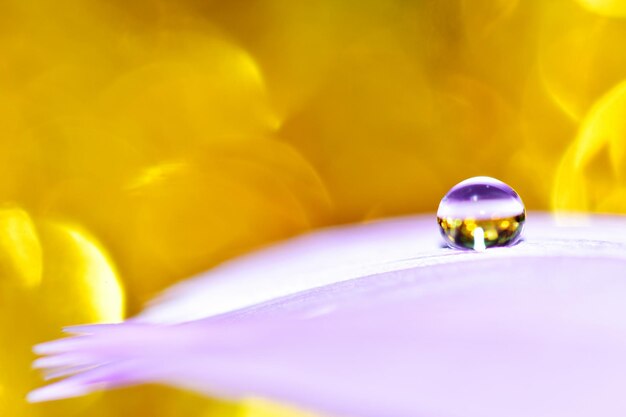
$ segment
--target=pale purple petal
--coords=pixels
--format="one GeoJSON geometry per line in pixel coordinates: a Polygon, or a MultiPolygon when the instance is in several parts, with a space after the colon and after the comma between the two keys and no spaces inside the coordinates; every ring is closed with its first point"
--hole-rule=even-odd
{"type": "MultiPolygon", "coordinates": [[[[626,280],[626,219],[618,217],[589,218],[588,227],[558,228],[546,216],[529,215],[526,241],[514,247],[475,253],[440,249],[437,231],[423,218],[411,218],[318,233],[228,264],[170,292],[193,304],[198,301],[189,291],[202,292],[210,302],[226,296],[238,301],[221,304],[218,309],[194,307],[185,312],[208,317],[182,324],[165,325],[148,323],[149,313],[142,322],[70,329],[81,336],[41,345],[37,352],[50,355],[52,372],[62,373],[62,367],[79,366],[75,375],[32,393],[30,399],[37,401],[81,395],[92,390],[148,382],[157,382],[233,398],[250,395],[262,396],[333,414],[349,416],[446,416],[483,417],[626,416],[626,280]],[[250,295],[236,299],[247,284],[263,295],[255,298],[250,295]],[[268,288],[271,272],[277,274],[276,288],[268,288]],[[290,276],[299,284],[283,287],[290,276]],[[226,285],[230,272],[234,283],[226,285]]],[[[158,319],[172,322],[189,316],[177,316],[173,308],[177,301],[170,294],[163,305],[155,304],[151,311],[164,310],[158,319]]]]}
{"type": "MultiPolygon", "coordinates": [[[[217,315],[306,290],[369,275],[442,263],[465,262],[479,255],[482,259],[525,255],[548,256],[592,256],[597,250],[588,251],[596,242],[626,243],[626,216],[612,216],[554,215],[530,212],[524,234],[526,243],[513,248],[491,250],[484,254],[454,251],[443,247],[434,215],[408,217],[374,222],[357,226],[337,227],[302,236],[226,263],[212,270],[174,286],[148,306],[136,319],[144,322],[163,323],[177,323],[217,315]],[[589,242],[583,247],[577,247],[579,241],[589,242]]],[[[598,250],[608,255],[623,248],[604,247],[598,250]]]]}

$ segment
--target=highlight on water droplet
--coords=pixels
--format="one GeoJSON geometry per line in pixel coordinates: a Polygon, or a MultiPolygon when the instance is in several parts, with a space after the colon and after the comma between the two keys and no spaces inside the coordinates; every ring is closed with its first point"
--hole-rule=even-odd
{"type": "Polygon", "coordinates": [[[503,182],[490,177],[481,176],[467,179],[454,186],[443,198],[440,203],[437,214],[437,219],[442,236],[449,247],[459,249],[470,249],[481,251],[493,247],[510,246],[518,242],[521,236],[526,217],[525,207],[519,195],[509,186],[503,182]]]}

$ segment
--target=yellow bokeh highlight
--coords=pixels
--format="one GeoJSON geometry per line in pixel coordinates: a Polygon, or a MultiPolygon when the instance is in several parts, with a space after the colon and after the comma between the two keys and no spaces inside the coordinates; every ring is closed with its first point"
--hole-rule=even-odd
{"type": "Polygon", "coordinates": [[[626,202],[623,198],[626,188],[626,128],[623,122],[626,115],[626,80],[599,99],[582,122],[578,135],[564,156],[557,172],[552,206],[561,210],[590,210],[608,212],[625,212],[626,202]]]}
{"type": "Polygon", "coordinates": [[[43,265],[42,250],[33,221],[26,212],[16,207],[0,207],[0,228],[3,232],[0,236],[0,264],[2,268],[0,274],[4,280],[16,281],[30,289],[38,287],[41,282],[43,265]]]}
{"type": "MultiPolygon", "coordinates": [[[[229,403],[163,388],[136,388],[53,404],[28,406],[22,395],[41,381],[28,370],[31,344],[58,336],[57,329],[71,323],[119,320],[138,311],[163,288],[241,254],[317,227],[434,210],[449,187],[470,176],[487,175],[499,178],[518,189],[528,208],[626,213],[626,105],[625,2],[614,0],[465,0],[450,2],[387,0],[294,2],[289,0],[222,1],[174,0],[77,0],[37,1],[7,0],[0,2],[0,334],[3,342],[0,361],[0,415],[45,417],[75,415],[102,417],[137,414],[164,417],[187,414],[235,416],[298,415],[296,411],[257,401],[229,403]]],[[[502,221],[492,230],[506,230],[513,226],[502,221]]]]}
{"type": "MultiPolygon", "coordinates": [[[[46,237],[44,249],[47,259],[60,257],[64,262],[54,267],[47,266],[48,270],[53,270],[54,275],[46,280],[41,287],[43,292],[58,292],[59,288],[63,288],[65,301],[74,298],[76,302],[72,303],[72,309],[80,308],[82,314],[88,315],[93,322],[120,322],[125,316],[125,295],[123,287],[111,262],[105,251],[86,234],[68,225],[55,223],[42,225],[42,234],[46,237]],[[62,277],[64,281],[55,281],[57,277],[62,277]],[[72,285],[67,285],[68,280],[72,285]]],[[[64,307],[59,305],[59,310],[64,307]]]]}
{"type": "Polygon", "coordinates": [[[622,0],[577,0],[582,6],[592,12],[602,15],[610,17],[621,18],[626,17],[626,3],[622,0]]]}
{"type": "MultiPolygon", "coordinates": [[[[24,399],[28,391],[41,384],[40,376],[30,370],[30,364],[34,357],[31,351],[32,345],[59,335],[58,330],[61,326],[86,322],[105,321],[121,321],[124,317],[124,288],[107,253],[93,237],[78,228],[52,220],[41,220],[14,204],[5,204],[0,210],[0,305],[3,313],[0,317],[0,339],[2,343],[2,354],[0,358],[0,410],[3,415],[27,416],[67,415],[65,407],[57,404],[34,406],[27,404],[24,399]]],[[[81,410],[90,407],[98,396],[75,401],[74,410],[81,410]]]]}

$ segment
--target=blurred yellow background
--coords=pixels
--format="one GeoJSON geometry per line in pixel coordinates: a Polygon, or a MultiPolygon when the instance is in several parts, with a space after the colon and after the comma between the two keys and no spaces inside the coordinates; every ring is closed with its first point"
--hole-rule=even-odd
{"type": "Polygon", "coordinates": [[[448,187],[474,174],[495,176],[516,188],[529,208],[626,213],[626,0],[474,0],[424,1],[392,0],[244,1],[0,0],[0,416],[226,416],[255,417],[297,414],[255,399],[234,405],[164,388],[135,388],[50,404],[26,405],[24,393],[43,382],[30,367],[32,344],[57,337],[60,326],[93,321],[118,321],[138,311],[142,304],[166,286],[261,245],[321,226],[417,212],[433,212],[448,187]]]}

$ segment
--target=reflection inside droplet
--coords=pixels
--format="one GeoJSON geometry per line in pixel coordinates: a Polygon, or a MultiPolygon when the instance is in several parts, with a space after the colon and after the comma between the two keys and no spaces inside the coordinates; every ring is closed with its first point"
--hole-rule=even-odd
{"type": "Polygon", "coordinates": [[[524,205],[518,194],[505,183],[490,177],[474,177],[461,182],[452,188],[444,197],[440,203],[437,214],[437,218],[442,235],[448,246],[459,249],[472,249],[480,251],[493,247],[514,245],[520,239],[526,215],[524,205]]]}

